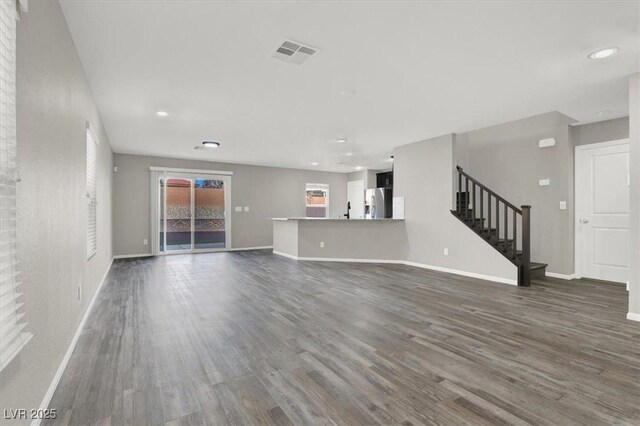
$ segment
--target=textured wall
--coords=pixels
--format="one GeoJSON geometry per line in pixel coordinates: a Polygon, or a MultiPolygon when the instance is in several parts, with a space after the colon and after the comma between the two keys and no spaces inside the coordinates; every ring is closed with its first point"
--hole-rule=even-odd
{"type": "Polygon", "coordinates": [[[26,315],[33,338],[19,355],[0,374],[0,408],[38,408],[84,313],[112,258],[111,223],[112,154],[108,139],[104,131],[80,62],[57,1],[32,1],[18,24],[17,45],[17,105],[19,164],[22,180],[18,187],[18,237],[26,315]],[[85,194],[86,152],[86,121],[91,122],[99,137],[98,180],[98,251],[89,261],[86,257],[86,198],[85,194]],[[82,289],[81,300],[77,299],[77,285],[82,289]]]}
{"type": "Polygon", "coordinates": [[[232,248],[267,246],[273,245],[273,229],[270,217],[305,216],[305,183],[329,183],[330,217],[338,217],[346,212],[346,197],[347,175],[343,174],[291,169],[243,165],[120,154],[114,154],[114,164],[119,168],[114,178],[114,255],[145,254],[151,251],[150,193],[150,166],[228,171],[234,172],[231,184],[231,204],[229,208],[232,221],[232,248]],[[235,206],[250,206],[250,212],[235,212],[235,206]],[[149,244],[145,246],[142,242],[145,238],[149,240],[149,244]]]}

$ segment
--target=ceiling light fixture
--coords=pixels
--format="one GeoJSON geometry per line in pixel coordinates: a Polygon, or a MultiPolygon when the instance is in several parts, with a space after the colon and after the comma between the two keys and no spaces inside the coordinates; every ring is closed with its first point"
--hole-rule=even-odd
{"type": "Polygon", "coordinates": [[[609,57],[617,53],[620,49],[617,47],[606,47],[608,48],[600,49],[589,54],[588,57],[590,59],[604,59],[609,57]]]}
{"type": "Polygon", "coordinates": [[[344,143],[348,142],[348,139],[346,138],[338,138],[337,141],[339,143],[344,143]]]}
{"type": "Polygon", "coordinates": [[[341,95],[346,96],[354,96],[356,94],[355,90],[351,89],[345,89],[341,91],[341,95]]]}
{"type": "Polygon", "coordinates": [[[203,141],[202,144],[204,147],[209,148],[217,148],[221,145],[219,142],[213,141],[203,141]]]}
{"type": "Polygon", "coordinates": [[[320,165],[319,164],[318,162],[312,162],[311,165],[316,166],[320,165]]]}
{"type": "Polygon", "coordinates": [[[597,113],[598,116],[601,117],[608,116],[612,114],[612,111],[610,110],[602,110],[597,113]]]}
{"type": "Polygon", "coordinates": [[[354,168],[358,171],[362,170],[362,166],[357,166],[354,168]]]}
{"type": "Polygon", "coordinates": [[[157,111],[156,114],[157,116],[162,117],[166,117],[170,114],[168,112],[164,111],[157,111]]]}
{"type": "Polygon", "coordinates": [[[353,153],[349,152],[348,152],[344,155],[349,156],[353,156],[353,153]]]}

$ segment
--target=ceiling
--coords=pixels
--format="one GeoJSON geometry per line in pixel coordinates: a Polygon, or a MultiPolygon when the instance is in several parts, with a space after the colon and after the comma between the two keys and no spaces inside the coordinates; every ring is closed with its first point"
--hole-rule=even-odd
{"type": "Polygon", "coordinates": [[[556,110],[584,123],[628,114],[628,75],[640,71],[639,2],[593,1],[486,1],[466,2],[332,1],[291,2],[61,0],[62,7],[113,148],[115,152],[345,172],[353,171],[355,167],[387,168],[393,147],[452,132],[462,132],[556,110]],[[286,37],[321,50],[301,66],[276,60],[270,56],[286,37]],[[621,47],[619,54],[604,60],[587,60],[588,53],[607,46],[621,47]],[[218,149],[194,150],[204,139],[222,142],[218,149]],[[168,111],[169,117],[157,117],[158,110],[168,111]],[[348,143],[336,143],[337,138],[348,138],[348,143]]]}

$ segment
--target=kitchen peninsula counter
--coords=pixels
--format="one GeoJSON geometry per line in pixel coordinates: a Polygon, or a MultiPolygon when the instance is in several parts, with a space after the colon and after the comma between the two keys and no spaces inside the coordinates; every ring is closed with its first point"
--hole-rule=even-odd
{"type": "Polygon", "coordinates": [[[407,241],[404,219],[357,219],[289,217],[285,218],[273,218],[273,227],[274,253],[283,256],[300,260],[359,261],[387,261],[402,260],[406,258],[407,241]]]}

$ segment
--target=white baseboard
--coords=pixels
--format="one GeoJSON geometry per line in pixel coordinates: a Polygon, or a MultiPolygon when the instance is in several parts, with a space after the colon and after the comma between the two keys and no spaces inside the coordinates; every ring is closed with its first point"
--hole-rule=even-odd
{"type": "Polygon", "coordinates": [[[448,273],[475,278],[511,285],[517,285],[517,280],[475,273],[430,265],[410,261],[400,260],[376,259],[333,258],[300,257],[274,250],[272,253],[295,260],[306,261],[339,262],[360,263],[399,264],[448,273]]]}
{"type": "MultiPolygon", "coordinates": [[[[113,257],[107,268],[79,324],[66,352],[44,396],[39,408],[41,410],[46,410],[50,403],[54,393],[58,385],[70,359],[75,348],[82,331],[91,312],[98,295],[100,292],[106,280],[107,275],[111,269],[114,259],[113,257]]],[[[38,426],[42,419],[34,419],[31,424],[31,426],[38,426]]]]}
{"type": "Polygon", "coordinates": [[[332,262],[362,263],[375,263],[398,264],[403,264],[405,261],[399,260],[368,259],[348,258],[333,258],[311,257],[301,257],[277,251],[273,251],[274,254],[296,260],[305,261],[332,262]]]}
{"type": "Polygon", "coordinates": [[[512,285],[517,285],[517,280],[506,278],[476,273],[465,271],[449,268],[436,266],[409,261],[402,262],[406,265],[448,273],[495,282],[512,285]]]}
{"type": "Polygon", "coordinates": [[[298,257],[297,260],[306,261],[331,262],[359,263],[369,263],[392,264],[402,264],[405,262],[401,260],[397,260],[369,259],[347,258],[331,258],[309,257],[298,257]]]}
{"type": "Polygon", "coordinates": [[[628,312],[626,318],[629,320],[636,321],[640,322],[640,314],[636,313],[634,313],[628,312]]]}
{"type": "Polygon", "coordinates": [[[571,280],[578,278],[576,274],[562,274],[551,272],[546,272],[545,274],[547,277],[558,278],[558,279],[571,280]]]}
{"type": "Polygon", "coordinates": [[[150,253],[146,253],[144,254],[138,254],[120,255],[116,255],[115,254],[114,259],[124,259],[131,258],[146,257],[150,257],[154,256],[154,255],[150,253]]]}
{"type": "Polygon", "coordinates": [[[294,260],[298,260],[300,259],[296,256],[282,252],[281,252],[274,250],[273,253],[274,254],[284,257],[289,258],[294,260]]]}
{"type": "Polygon", "coordinates": [[[243,251],[258,250],[271,249],[274,247],[272,246],[260,246],[256,247],[246,247],[236,248],[232,248],[228,251],[243,251]]]}

